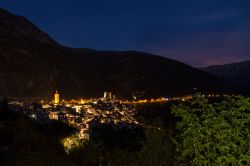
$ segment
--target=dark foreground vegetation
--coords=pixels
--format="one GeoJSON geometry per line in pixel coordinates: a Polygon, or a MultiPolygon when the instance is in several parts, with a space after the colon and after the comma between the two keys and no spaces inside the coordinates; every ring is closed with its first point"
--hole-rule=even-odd
{"type": "Polygon", "coordinates": [[[137,117],[143,126],[129,130],[119,126],[106,125],[95,129],[99,134],[88,142],[80,140],[72,135],[75,130],[59,122],[53,122],[50,124],[40,124],[27,118],[21,114],[8,110],[6,102],[2,101],[0,107],[0,165],[23,165],[27,166],[32,165],[77,165],[90,166],[94,165],[121,166],[143,166],[202,165],[214,166],[215,165],[250,165],[250,99],[239,96],[228,96],[218,99],[212,100],[208,100],[197,95],[192,101],[175,103],[149,104],[137,105],[138,112],[137,117]],[[70,148],[63,146],[65,138],[69,138],[73,143],[70,148]]]}

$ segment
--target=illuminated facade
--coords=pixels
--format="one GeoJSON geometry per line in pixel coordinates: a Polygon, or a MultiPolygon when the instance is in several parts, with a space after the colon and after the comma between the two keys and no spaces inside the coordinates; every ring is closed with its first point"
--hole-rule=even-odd
{"type": "Polygon", "coordinates": [[[110,92],[104,92],[104,94],[103,99],[106,100],[111,100],[112,98],[112,93],[110,92]]]}
{"type": "Polygon", "coordinates": [[[60,101],[60,97],[59,99],[60,96],[57,90],[56,89],[56,93],[54,95],[54,105],[58,105],[60,101]]]}
{"type": "Polygon", "coordinates": [[[54,120],[58,120],[59,118],[58,113],[56,112],[50,112],[49,114],[49,118],[54,120]]]}

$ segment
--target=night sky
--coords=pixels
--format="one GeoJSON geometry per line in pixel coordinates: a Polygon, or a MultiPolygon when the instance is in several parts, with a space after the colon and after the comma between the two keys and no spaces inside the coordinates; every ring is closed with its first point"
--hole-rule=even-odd
{"type": "Polygon", "coordinates": [[[41,29],[47,33],[61,44],[72,47],[78,47],[91,48],[103,50],[136,50],[148,52],[175,59],[197,67],[218,64],[222,64],[250,59],[250,0],[0,0],[0,7],[8,10],[13,13],[27,17],[41,29]]]}

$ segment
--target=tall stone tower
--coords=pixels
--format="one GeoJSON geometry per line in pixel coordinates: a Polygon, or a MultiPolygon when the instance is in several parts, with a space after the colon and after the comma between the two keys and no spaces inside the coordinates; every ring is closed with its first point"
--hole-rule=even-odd
{"type": "Polygon", "coordinates": [[[54,95],[54,105],[58,105],[60,101],[59,95],[60,96],[57,90],[56,91],[54,95]]]}

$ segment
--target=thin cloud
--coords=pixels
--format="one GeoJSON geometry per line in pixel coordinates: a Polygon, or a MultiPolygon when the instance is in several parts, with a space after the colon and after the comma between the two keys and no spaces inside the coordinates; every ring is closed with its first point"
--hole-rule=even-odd
{"type": "Polygon", "coordinates": [[[240,13],[238,12],[226,12],[222,13],[214,13],[202,16],[195,17],[197,18],[194,20],[199,21],[210,22],[215,21],[219,21],[227,19],[231,19],[236,17],[239,16],[240,13]]]}

